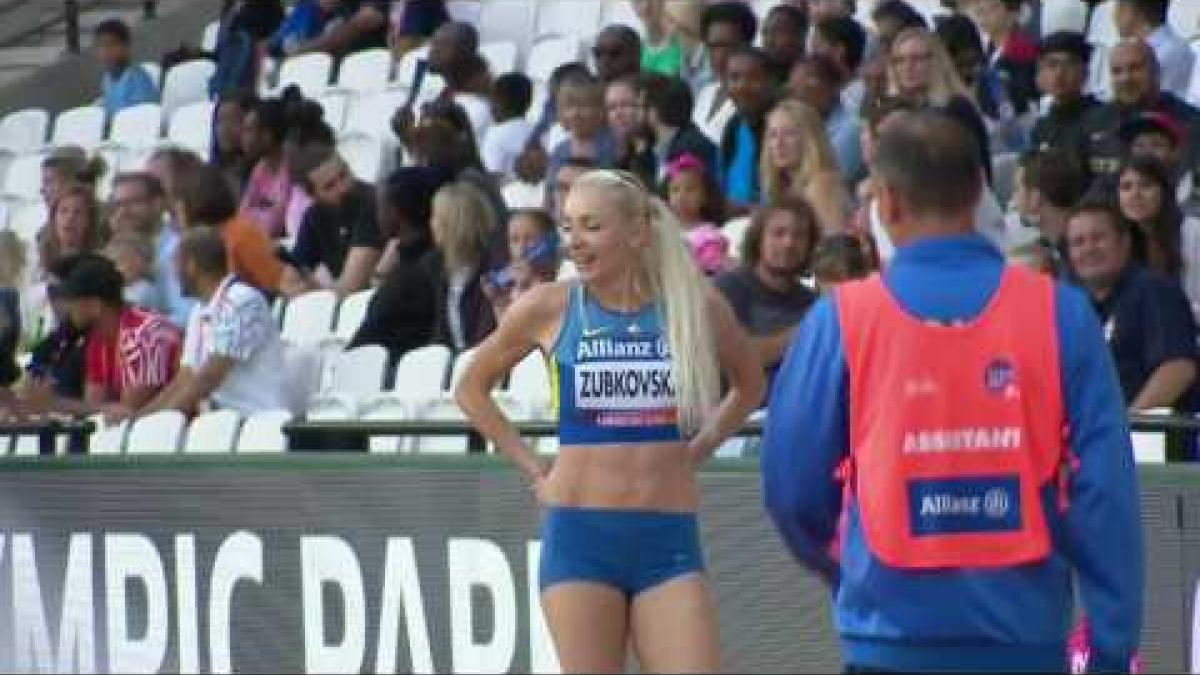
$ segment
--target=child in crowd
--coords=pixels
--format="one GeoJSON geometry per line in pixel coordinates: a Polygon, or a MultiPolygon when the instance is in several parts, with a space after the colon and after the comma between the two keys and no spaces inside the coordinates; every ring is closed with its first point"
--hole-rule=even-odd
{"type": "Polygon", "coordinates": [[[539,209],[522,209],[514,212],[509,221],[507,239],[511,263],[506,267],[490,275],[485,286],[486,292],[491,300],[497,320],[522,293],[539,284],[551,282],[556,279],[561,258],[559,250],[560,244],[556,224],[546,211],[539,209]]]}
{"type": "Polygon", "coordinates": [[[831,290],[839,284],[848,281],[865,278],[871,273],[873,266],[868,252],[859,238],[849,234],[838,234],[823,238],[818,244],[814,253],[812,269],[819,289],[823,293],[831,290]]]}
{"type": "Polygon", "coordinates": [[[532,125],[526,118],[532,99],[533,86],[529,78],[522,73],[514,72],[500,76],[493,84],[491,100],[491,113],[495,123],[486,131],[482,146],[482,159],[487,172],[507,178],[513,175],[517,158],[524,150],[532,132],[532,125]]]}
{"type": "Polygon", "coordinates": [[[690,153],[682,155],[667,166],[667,189],[669,206],[679,220],[687,243],[697,264],[705,275],[712,276],[726,270],[728,266],[729,241],[717,226],[723,219],[722,194],[713,176],[708,172],[700,159],[690,153]]]}
{"type": "Polygon", "coordinates": [[[124,280],[124,300],[131,305],[154,312],[163,312],[163,302],[154,278],[155,252],[149,243],[143,239],[132,236],[119,236],[108,244],[105,255],[116,265],[124,280]]]}

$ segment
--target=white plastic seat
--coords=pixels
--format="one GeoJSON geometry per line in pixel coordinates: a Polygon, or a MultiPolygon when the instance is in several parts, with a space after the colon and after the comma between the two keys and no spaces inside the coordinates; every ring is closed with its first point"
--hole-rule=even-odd
{"type": "Polygon", "coordinates": [[[358,404],[356,399],[347,396],[331,395],[317,396],[310,404],[305,414],[307,420],[330,421],[339,421],[356,419],[358,415],[358,404]]]}
{"type": "MultiPolygon", "coordinates": [[[[41,165],[43,158],[39,155],[22,155],[13,159],[5,173],[3,186],[0,190],[0,200],[11,203],[17,208],[33,205],[40,202],[41,176],[41,165]]],[[[10,228],[14,221],[10,217],[10,228]]],[[[44,217],[42,223],[46,222],[44,217]]]]}
{"type": "Polygon", "coordinates": [[[280,453],[286,451],[286,438],[282,430],[283,425],[291,421],[292,415],[289,411],[278,410],[255,413],[246,419],[237,442],[236,449],[239,454],[254,453],[280,453]]]}
{"type": "Polygon", "coordinates": [[[544,205],[545,182],[533,184],[518,180],[514,180],[505,185],[502,189],[502,196],[506,205],[511,209],[540,208],[544,205]]]}
{"type": "Polygon", "coordinates": [[[350,103],[342,131],[343,138],[361,136],[393,142],[398,142],[391,128],[391,121],[398,108],[405,102],[406,97],[403,92],[391,91],[356,98],[350,103]]]}
{"type": "Polygon", "coordinates": [[[378,48],[366,50],[348,55],[342,61],[339,67],[336,84],[329,90],[350,94],[368,94],[382,91],[387,88],[393,65],[392,53],[388,49],[378,48]]]}
{"type": "Polygon", "coordinates": [[[417,77],[420,62],[428,60],[428,44],[417,49],[407,52],[398,62],[394,79],[390,83],[390,89],[405,92],[404,100],[397,102],[397,107],[404,103],[413,87],[420,85],[419,93],[414,98],[414,105],[418,106],[422,103],[431,100],[437,96],[445,86],[444,80],[440,75],[430,72],[427,67],[419,83],[417,77]]]}
{"type": "Polygon", "coordinates": [[[285,309],[281,333],[283,340],[296,345],[309,345],[318,344],[329,337],[337,301],[337,295],[332,290],[319,290],[306,293],[290,300],[285,309]]]}
{"type": "Polygon", "coordinates": [[[618,25],[630,27],[644,37],[645,29],[633,6],[632,0],[604,0],[600,24],[601,29],[609,26],[618,25]]]}
{"type": "Polygon", "coordinates": [[[515,43],[508,41],[500,41],[481,44],[478,51],[487,63],[492,74],[496,76],[516,71],[517,66],[518,50],[515,43]]]}
{"type": "Polygon", "coordinates": [[[175,110],[187,104],[209,101],[208,91],[209,83],[215,73],[215,62],[205,59],[197,59],[173,65],[165,74],[163,83],[161,105],[168,120],[175,110]]]}
{"type": "Polygon", "coordinates": [[[492,0],[484,0],[481,4],[478,23],[481,43],[505,40],[514,42],[522,52],[527,52],[528,45],[534,33],[535,19],[539,2],[535,0],[507,0],[503,2],[492,0]]]}
{"type": "Polygon", "coordinates": [[[161,88],[163,71],[161,65],[156,62],[147,61],[139,64],[141,68],[145,71],[155,85],[157,87],[161,88]]]}
{"type": "Polygon", "coordinates": [[[21,435],[17,436],[0,438],[0,447],[4,448],[6,453],[9,452],[9,445],[11,442],[11,454],[18,457],[35,457],[40,455],[40,438],[36,435],[21,435]]]}
{"type": "Polygon", "coordinates": [[[514,367],[510,375],[508,385],[504,392],[524,412],[525,419],[538,420],[552,419],[553,415],[552,393],[550,389],[550,377],[545,358],[540,352],[535,350],[528,355],[514,367]]]}
{"type": "Polygon", "coordinates": [[[105,115],[104,109],[98,106],[82,106],[64,111],[56,118],[50,144],[54,146],[75,145],[80,147],[89,152],[94,151],[104,139],[105,115]]]}
{"type": "Polygon", "coordinates": [[[1200,3],[1186,0],[1177,0],[1169,4],[1168,17],[1168,22],[1184,40],[1194,39],[1200,31],[1200,3]]]}
{"type": "Polygon", "coordinates": [[[323,94],[316,102],[321,106],[324,120],[336,134],[341,132],[344,128],[350,104],[351,96],[346,94],[336,92],[323,94]]]}
{"type": "Polygon", "coordinates": [[[327,361],[326,368],[327,376],[324,381],[328,383],[329,390],[335,393],[347,395],[360,399],[378,396],[383,392],[383,380],[388,357],[386,349],[379,345],[362,345],[351,350],[338,352],[327,361]]]}
{"type": "Polygon", "coordinates": [[[310,345],[293,345],[285,342],[283,346],[288,398],[287,407],[295,414],[301,414],[308,409],[313,398],[321,389],[323,354],[319,347],[310,345]]]}
{"type": "MultiPolygon", "coordinates": [[[[399,422],[410,419],[409,409],[403,401],[391,397],[378,400],[364,407],[359,418],[366,421],[376,421],[399,422]]],[[[412,445],[408,438],[403,436],[376,436],[369,439],[369,451],[374,454],[393,454],[410,450],[412,445]]]]}
{"type": "Polygon", "coordinates": [[[531,47],[527,62],[526,74],[530,79],[544,84],[548,81],[552,73],[561,65],[578,60],[580,49],[580,43],[577,36],[555,36],[542,38],[531,47]]]}
{"type": "Polygon", "coordinates": [[[153,103],[143,103],[123,109],[114,116],[108,138],[98,147],[102,149],[117,148],[128,150],[139,150],[153,147],[159,139],[163,119],[161,105],[153,103]]]}
{"type": "Polygon", "coordinates": [[[602,0],[538,0],[537,7],[535,38],[552,35],[571,36],[582,42],[591,42],[599,31],[603,5],[602,0]]]}
{"type": "Polygon", "coordinates": [[[39,232],[48,220],[47,207],[39,200],[16,206],[9,215],[8,228],[14,232],[27,246],[32,246],[36,241],[39,232]]]}
{"type": "Polygon", "coordinates": [[[1054,32],[1063,31],[1084,32],[1087,16],[1086,5],[1078,0],[1042,0],[1040,24],[1042,35],[1048,35],[1054,32]]]}
{"type": "Polygon", "coordinates": [[[1109,0],[1095,6],[1086,33],[1087,42],[1096,45],[1115,46],[1120,40],[1115,21],[1115,1],[1109,0]]]}
{"type": "Polygon", "coordinates": [[[386,163],[384,153],[384,143],[378,139],[364,136],[354,135],[339,139],[337,147],[339,153],[357,179],[374,184],[383,176],[386,163]]]}
{"type": "Polygon", "coordinates": [[[277,94],[281,92],[290,85],[296,85],[306,98],[315,99],[324,92],[330,82],[333,68],[333,60],[331,55],[317,52],[286,58],[281,65],[278,74],[272,93],[277,94]]]}
{"type": "Polygon", "coordinates": [[[208,52],[215,52],[217,47],[219,35],[220,25],[220,21],[211,21],[206,25],[202,34],[201,45],[202,50],[208,52]]]}
{"type": "Polygon", "coordinates": [[[46,110],[38,108],[31,108],[12,112],[0,119],[0,152],[8,152],[14,154],[23,154],[37,151],[42,148],[45,143],[49,125],[49,115],[46,110]]]}
{"type": "Polygon", "coordinates": [[[479,26],[482,13],[482,6],[484,3],[479,0],[447,0],[446,5],[447,13],[454,22],[467,23],[475,26],[479,26]]]}
{"type": "Polygon", "coordinates": [[[182,412],[174,410],[165,410],[135,420],[130,428],[126,442],[126,454],[177,454],[182,442],[186,425],[186,419],[182,412]]]}
{"type": "Polygon", "coordinates": [[[89,418],[95,426],[95,430],[90,436],[88,453],[94,455],[119,455],[123,453],[126,435],[128,430],[128,422],[124,421],[116,425],[106,426],[101,416],[94,415],[89,418]]]}
{"type": "Polygon", "coordinates": [[[211,144],[215,104],[206,101],[183,105],[176,109],[172,114],[168,124],[167,139],[171,144],[190,150],[203,158],[207,158],[211,144]]]}
{"type": "Polygon", "coordinates": [[[393,393],[417,404],[437,398],[443,391],[443,384],[453,356],[449,349],[443,345],[429,345],[404,353],[395,368],[393,393]]]}
{"type": "Polygon", "coordinates": [[[353,338],[364,320],[368,308],[376,289],[370,288],[352,294],[343,299],[338,309],[336,322],[334,328],[334,339],[343,344],[348,344],[353,338]]]}
{"type": "Polygon", "coordinates": [[[184,452],[190,454],[224,454],[233,452],[242,418],[235,410],[217,410],[201,414],[193,419],[187,430],[183,448],[184,452]]]}
{"type": "Polygon", "coordinates": [[[725,223],[722,228],[723,233],[729,241],[729,252],[731,257],[740,258],[741,254],[741,246],[751,221],[751,217],[740,217],[729,220],[725,223]]]}

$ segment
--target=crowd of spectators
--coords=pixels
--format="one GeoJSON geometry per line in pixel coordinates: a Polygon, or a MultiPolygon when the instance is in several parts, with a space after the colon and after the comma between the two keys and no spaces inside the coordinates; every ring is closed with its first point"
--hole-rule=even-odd
{"type": "MultiPolygon", "coordinates": [[[[546,101],[534,110],[534,83],[523,72],[489,73],[477,26],[453,21],[441,0],[297,0],[227,0],[214,53],[183,47],[169,58],[206,57],[218,63],[209,91],[216,105],[210,159],[177,149],[158,149],[142,171],[118,174],[107,203],[97,203],[95,161],[69,147],[57,150],[43,161],[42,193],[49,216],[34,248],[0,232],[0,404],[20,412],[99,412],[126,417],[168,407],[194,411],[205,402],[246,411],[281,406],[277,334],[270,303],[325,288],[342,297],[377,288],[350,347],[379,343],[395,359],[434,341],[461,353],[485,338],[515,295],[559,276],[563,262],[557,224],[572,181],[596,167],[628,171],[662,194],[700,266],[754,337],[765,370],[776,368],[795,328],[819,293],[886,265],[892,250],[873,204],[870,170],[875,135],[893,113],[933,109],[961,122],[979,148],[990,186],[976,211],[978,232],[1011,258],[1087,289],[1104,324],[1130,408],[1196,412],[1196,316],[1200,311],[1199,102],[1186,100],[1193,52],[1166,21],[1169,0],[1115,0],[1118,44],[1098,55],[1082,33],[1040,31],[1036,0],[946,0],[934,21],[901,0],[879,0],[864,23],[850,0],[781,0],[760,19],[751,1],[634,0],[641,27],[604,26],[581,60],[560,65],[548,80],[546,101]],[[421,105],[399,106],[390,122],[400,149],[394,172],[373,184],[354,177],[317,105],[294,88],[262,100],[253,92],[264,60],[322,51],[338,58],[363,49],[389,47],[397,58],[423,45],[445,88],[421,105]],[[540,191],[535,209],[505,202],[502,189],[516,184],[540,191]],[[23,373],[11,359],[21,348],[33,354],[23,373]],[[1015,158],[1015,171],[1000,172],[1000,156],[1015,158]]],[[[103,103],[108,115],[159,96],[153,81],[131,58],[130,31],[116,20],[96,28],[95,54],[104,67],[103,103]]]]}

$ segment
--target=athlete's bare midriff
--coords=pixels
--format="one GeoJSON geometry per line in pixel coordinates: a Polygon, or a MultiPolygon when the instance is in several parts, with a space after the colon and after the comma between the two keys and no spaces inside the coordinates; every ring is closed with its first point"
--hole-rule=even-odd
{"type": "Polygon", "coordinates": [[[679,512],[694,512],[698,505],[698,495],[692,463],[682,442],[562,447],[544,484],[543,499],[550,505],[560,506],[679,512]]]}

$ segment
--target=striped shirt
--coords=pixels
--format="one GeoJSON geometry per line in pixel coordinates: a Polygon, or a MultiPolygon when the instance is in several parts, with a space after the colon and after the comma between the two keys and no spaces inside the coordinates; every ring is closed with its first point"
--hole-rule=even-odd
{"type": "Polygon", "coordinates": [[[103,337],[95,327],[88,334],[85,345],[86,384],[103,388],[105,401],[119,401],[126,389],[136,387],[164,388],[172,379],[178,368],[182,343],[182,333],[162,316],[133,307],[125,307],[120,313],[116,338],[103,337]]]}

